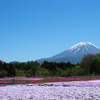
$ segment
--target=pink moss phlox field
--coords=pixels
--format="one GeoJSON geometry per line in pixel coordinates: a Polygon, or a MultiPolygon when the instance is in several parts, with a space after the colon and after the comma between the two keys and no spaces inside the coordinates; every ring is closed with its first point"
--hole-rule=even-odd
{"type": "MultiPolygon", "coordinates": [[[[71,78],[61,77],[57,77],[61,79],[61,80],[70,81],[81,81],[94,80],[100,80],[100,78],[71,78]]],[[[56,76],[55,79],[57,78],[56,76]]]]}
{"type": "Polygon", "coordinates": [[[13,78],[0,78],[0,80],[11,80],[15,78],[13,78]]]}
{"type": "Polygon", "coordinates": [[[70,81],[74,81],[72,80],[77,81],[82,81],[91,80],[91,78],[70,78],[62,77],[58,77],[61,78],[63,80],[70,81]]]}
{"type": "Polygon", "coordinates": [[[100,78],[94,78],[91,80],[100,80],[100,78]]]}
{"type": "Polygon", "coordinates": [[[17,80],[41,80],[45,78],[1,78],[0,80],[14,80],[12,79],[17,80]]]}
{"type": "Polygon", "coordinates": [[[0,81],[1,86],[3,84],[10,84],[14,83],[15,84],[28,83],[34,83],[34,82],[39,80],[43,80],[43,78],[1,78],[0,81]]]}
{"type": "MultiPolygon", "coordinates": [[[[96,80],[96,77],[95,79],[93,78],[73,78],[61,77],[52,77],[54,78],[49,78],[42,80],[45,81],[49,82],[47,81],[51,82],[49,81],[54,82],[60,82],[73,81],[85,81],[92,80],[96,80]]],[[[98,80],[100,80],[99,77],[98,80]]]]}
{"type": "Polygon", "coordinates": [[[95,80],[100,80],[100,78],[76,78],[62,77],[54,77],[52,78],[1,78],[0,80],[0,84],[6,84],[13,83],[13,82],[17,84],[20,83],[18,84],[23,83],[42,83],[55,82],[63,82],[76,81],[82,81],[95,80]]]}
{"type": "Polygon", "coordinates": [[[8,85],[0,85],[0,87],[3,87],[8,85]]]}
{"type": "Polygon", "coordinates": [[[17,80],[43,80],[45,78],[22,78],[20,79],[14,79],[17,80]]]}

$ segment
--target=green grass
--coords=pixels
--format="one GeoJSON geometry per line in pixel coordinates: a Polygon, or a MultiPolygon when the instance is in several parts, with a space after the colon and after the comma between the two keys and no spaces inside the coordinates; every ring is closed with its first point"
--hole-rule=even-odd
{"type": "Polygon", "coordinates": [[[69,76],[72,78],[100,78],[100,75],[95,75],[93,76],[69,76]]]}

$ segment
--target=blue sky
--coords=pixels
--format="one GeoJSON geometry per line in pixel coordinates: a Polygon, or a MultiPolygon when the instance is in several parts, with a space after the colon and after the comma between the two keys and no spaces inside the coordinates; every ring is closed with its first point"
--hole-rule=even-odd
{"type": "Polygon", "coordinates": [[[100,0],[0,0],[0,60],[2,60],[6,62],[15,61],[20,61],[24,62],[34,60],[32,61],[42,58],[50,57],[66,50],[72,46],[80,42],[91,42],[99,47],[100,47],[100,0]]]}

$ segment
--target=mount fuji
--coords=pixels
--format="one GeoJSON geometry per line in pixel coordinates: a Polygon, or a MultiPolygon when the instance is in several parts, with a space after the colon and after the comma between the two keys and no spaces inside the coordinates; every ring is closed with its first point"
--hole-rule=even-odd
{"type": "Polygon", "coordinates": [[[37,60],[39,63],[43,63],[44,61],[53,62],[70,62],[74,64],[79,63],[80,63],[81,59],[85,56],[84,55],[90,54],[94,54],[94,55],[98,53],[100,53],[100,48],[90,42],[81,42],[73,46],[65,51],[63,51],[63,52],[56,55],[48,58],[44,58],[37,60]]]}

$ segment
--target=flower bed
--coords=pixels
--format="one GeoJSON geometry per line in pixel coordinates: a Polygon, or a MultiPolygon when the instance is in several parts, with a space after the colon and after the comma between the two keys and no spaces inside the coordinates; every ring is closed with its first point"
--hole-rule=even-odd
{"type": "MultiPolygon", "coordinates": [[[[8,85],[1,85],[0,90],[0,100],[100,100],[100,79],[96,78],[73,78],[59,77],[55,77],[53,78],[45,78],[47,79],[39,78],[14,78],[15,83],[16,82],[20,82],[23,83],[27,81],[28,82],[32,84],[22,84],[8,85]],[[36,84],[33,84],[34,83],[36,84]]],[[[13,80],[13,78],[8,78],[10,79],[0,79],[0,82],[8,82],[13,80]]]]}
{"type": "Polygon", "coordinates": [[[16,84],[29,83],[34,83],[34,82],[39,80],[43,80],[43,78],[1,78],[0,80],[0,84],[4,84],[2,85],[7,84],[16,84]]]}
{"type": "Polygon", "coordinates": [[[63,82],[76,81],[82,81],[95,80],[100,80],[99,78],[73,78],[59,77],[55,77],[51,78],[4,78],[0,79],[0,83],[1,85],[10,84],[17,84],[30,83],[42,83],[55,82],[63,82]]]}
{"type": "Polygon", "coordinates": [[[79,81],[63,82],[57,82],[45,83],[49,85],[45,85],[43,82],[43,85],[37,84],[26,84],[22,85],[24,84],[16,85],[11,85],[4,87],[0,87],[0,100],[100,100],[100,81],[95,81],[91,80],[93,81],[79,81]]]}
{"type": "Polygon", "coordinates": [[[82,81],[95,80],[100,80],[100,78],[74,78],[60,77],[54,77],[52,78],[47,78],[40,80],[34,81],[34,83],[42,83],[55,82],[63,82],[76,81],[82,81]]]}

